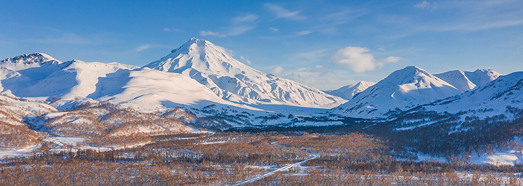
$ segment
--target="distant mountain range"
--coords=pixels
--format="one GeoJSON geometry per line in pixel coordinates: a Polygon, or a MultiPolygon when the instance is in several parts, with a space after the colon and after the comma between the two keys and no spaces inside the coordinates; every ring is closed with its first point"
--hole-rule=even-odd
{"type": "MultiPolygon", "coordinates": [[[[456,70],[438,74],[432,74],[418,67],[410,66],[394,72],[384,79],[376,83],[362,81],[356,84],[325,92],[305,85],[256,70],[234,59],[225,49],[205,40],[193,38],[166,56],[143,67],[114,63],[85,62],[78,60],[62,62],[44,53],[25,54],[0,61],[0,92],[5,95],[44,101],[59,109],[70,109],[85,103],[109,103],[132,107],[147,112],[159,111],[185,106],[199,109],[211,105],[230,107],[249,112],[262,111],[266,108],[259,105],[269,105],[271,110],[278,110],[279,105],[288,110],[287,106],[306,108],[330,108],[329,113],[344,117],[375,119],[392,118],[421,106],[425,109],[440,112],[458,112],[466,110],[493,109],[502,113],[504,108],[509,106],[522,108],[517,86],[518,78],[517,73],[503,76],[491,69],[481,69],[471,72],[456,70]],[[513,93],[503,95],[503,101],[498,100],[496,96],[490,94],[500,94],[508,91],[513,93]],[[514,85],[507,82],[517,82],[514,85]]],[[[251,118],[248,122],[256,122],[251,118]]]]}
{"type": "Polygon", "coordinates": [[[42,53],[26,54],[0,61],[0,76],[1,92],[10,96],[27,97],[43,100],[49,100],[53,98],[60,98],[63,105],[66,100],[86,100],[127,104],[136,108],[152,110],[184,105],[200,107],[214,103],[247,108],[244,104],[258,105],[263,104],[277,104],[309,107],[330,108],[347,101],[338,97],[327,94],[317,89],[286,79],[267,74],[247,66],[231,57],[224,49],[207,41],[193,38],[170,54],[141,68],[135,66],[113,63],[84,62],[79,60],[62,62],[42,53]]]}
{"type": "Polygon", "coordinates": [[[492,70],[488,69],[477,70],[473,72],[453,71],[434,75],[418,67],[410,66],[394,72],[384,79],[355,96],[348,102],[333,109],[333,112],[346,116],[364,118],[384,118],[392,116],[420,105],[426,104],[438,100],[464,93],[465,92],[486,85],[500,76],[500,74],[492,70]]]}
{"type": "Polygon", "coordinates": [[[42,53],[27,54],[0,61],[1,70],[0,75],[0,83],[2,87],[2,93],[11,96],[22,97],[45,101],[60,100],[53,101],[53,105],[63,109],[70,107],[74,104],[79,104],[83,102],[108,102],[116,104],[123,104],[150,111],[166,108],[172,108],[178,105],[205,105],[213,103],[229,105],[235,104],[221,99],[210,90],[196,81],[185,75],[173,73],[169,73],[117,63],[84,62],[77,60],[62,62],[42,53]]]}
{"type": "Polygon", "coordinates": [[[337,96],[343,98],[347,100],[350,100],[357,94],[376,84],[375,82],[360,81],[358,83],[345,86],[335,90],[331,90],[325,91],[326,93],[337,96]]]}

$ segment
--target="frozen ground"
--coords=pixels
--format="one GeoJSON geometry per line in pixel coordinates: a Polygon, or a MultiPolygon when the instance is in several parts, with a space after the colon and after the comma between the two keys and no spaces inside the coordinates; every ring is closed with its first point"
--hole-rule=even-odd
{"type": "Polygon", "coordinates": [[[21,156],[27,156],[27,154],[32,152],[35,150],[39,149],[41,147],[41,143],[40,145],[37,145],[20,149],[12,150],[8,150],[0,151],[0,158],[9,158],[21,156]]]}
{"type": "Polygon", "coordinates": [[[264,173],[253,177],[249,179],[233,184],[235,186],[237,186],[255,182],[259,180],[272,175],[278,172],[288,170],[296,166],[298,166],[306,162],[319,157],[319,155],[313,154],[312,156],[307,159],[291,164],[286,165],[282,167],[264,173]]]}

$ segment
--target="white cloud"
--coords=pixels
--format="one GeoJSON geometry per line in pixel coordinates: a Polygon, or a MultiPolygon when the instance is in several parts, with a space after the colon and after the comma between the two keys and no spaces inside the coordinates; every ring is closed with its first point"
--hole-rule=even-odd
{"type": "Polygon", "coordinates": [[[394,63],[399,61],[403,58],[395,56],[394,56],[390,56],[382,60],[383,62],[388,63],[394,63]]]}
{"type": "Polygon", "coordinates": [[[377,50],[381,51],[385,51],[385,47],[383,46],[378,45],[378,46],[377,50]]]}
{"type": "Polygon", "coordinates": [[[170,46],[163,45],[153,44],[145,44],[138,46],[136,49],[137,52],[139,52],[152,48],[173,48],[170,46]]]}
{"type": "Polygon", "coordinates": [[[209,31],[200,31],[200,35],[203,36],[212,36],[225,37],[224,35],[217,32],[209,31]]]}
{"type": "Polygon", "coordinates": [[[247,59],[243,56],[240,56],[240,59],[245,61],[247,64],[251,64],[251,61],[247,59]]]}
{"type": "Polygon", "coordinates": [[[270,3],[266,3],[265,6],[268,10],[272,12],[278,18],[283,18],[291,20],[302,20],[306,19],[306,17],[299,14],[301,12],[299,11],[291,11],[284,8],[280,6],[270,3]]]}
{"type": "Polygon", "coordinates": [[[165,27],[163,30],[166,32],[174,31],[175,32],[183,32],[183,30],[175,28],[176,29],[172,29],[165,27]]]}
{"type": "Polygon", "coordinates": [[[225,34],[226,38],[228,36],[235,36],[240,35],[254,28],[255,28],[255,26],[243,25],[237,25],[239,26],[234,26],[230,28],[229,29],[227,33],[225,34]]]}
{"type": "Polygon", "coordinates": [[[207,31],[200,31],[200,35],[205,36],[213,36],[222,37],[235,36],[240,35],[250,30],[255,28],[254,24],[255,22],[258,18],[258,16],[253,14],[247,14],[247,15],[235,17],[231,20],[231,24],[229,27],[225,28],[223,32],[207,31]]]}
{"type": "Polygon", "coordinates": [[[346,67],[355,72],[360,73],[367,71],[372,71],[377,67],[381,67],[388,63],[392,63],[397,62],[402,59],[394,56],[390,56],[384,59],[376,60],[373,55],[368,52],[370,51],[366,48],[358,47],[347,47],[337,50],[333,55],[332,53],[331,59],[338,65],[346,67]]]}
{"type": "Polygon", "coordinates": [[[248,15],[240,16],[236,17],[232,19],[233,24],[235,24],[250,23],[256,21],[258,18],[258,16],[253,14],[246,14],[248,15]]]}
{"type": "Polygon", "coordinates": [[[279,66],[275,67],[274,69],[272,69],[270,73],[276,75],[283,73],[284,69],[283,67],[279,66]]]}
{"type": "Polygon", "coordinates": [[[425,0],[424,1],[419,3],[415,5],[414,6],[414,7],[419,9],[423,9],[427,8],[430,4],[431,3],[425,0]]]}
{"type": "Polygon", "coordinates": [[[344,10],[326,15],[320,18],[321,22],[326,22],[327,24],[332,26],[334,25],[338,25],[347,23],[355,19],[356,18],[360,17],[369,13],[367,10],[361,9],[352,10],[348,9],[344,9],[344,10]]]}
{"type": "Polygon", "coordinates": [[[278,32],[279,30],[279,29],[272,27],[269,28],[269,29],[274,32],[278,32]]]}
{"type": "Polygon", "coordinates": [[[376,64],[373,55],[370,54],[368,49],[359,47],[347,47],[337,50],[331,57],[333,61],[337,64],[344,66],[354,71],[359,73],[376,69],[376,64]]]}
{"type": "Polygon", "coordinates": [[[138,52],[139,52],[143,51],[152,47],[152,45],[150,44],[145,44],[140,46],[135,50],[138,52]]]}
{"type": "Polygon", "coordinates": [[[299,36],[301,36],[310,34],[314,31],[309,30],[306,30],[297,32],[295,33],[299,36]]]}

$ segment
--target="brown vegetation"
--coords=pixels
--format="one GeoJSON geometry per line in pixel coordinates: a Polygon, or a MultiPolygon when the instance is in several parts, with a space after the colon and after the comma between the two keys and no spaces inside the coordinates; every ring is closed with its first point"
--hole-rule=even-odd
{"type": "MultiPolygon", "coordinates": [[[[26,158],[16,158],[4,159],[0,167],[0,185],[128,185],[217,185],[232,184],[252,177],[270,170],[263,167],[274,168],[303,160],[315,153],[320,156],[288,171],[278,173],[250,185],[503,185],[523,185],[523,181],[513,174],[523,171],[523,167],[494,167],[453,163],[401,161],[394,158],[385,143],[371,136],[357,133],[346,135],[326,135],[303,133],[222,133],[192,134],[182,134],[149,136],[149,144],[116,150],[101,152],[86,150],[63,152],[54,152],[45,147],[26,158]]],[[[128,139],[123,139],[123,143],[128,139]]]]}

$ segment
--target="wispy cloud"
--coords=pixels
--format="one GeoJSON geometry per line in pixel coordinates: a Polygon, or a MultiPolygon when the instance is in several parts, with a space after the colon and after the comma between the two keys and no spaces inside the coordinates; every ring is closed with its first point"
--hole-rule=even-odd
{"type": "Polygon", "coordinates": [[[246,14],[248,15],[240,16],[236,17],[232,19],[232,23],[238,25],[238,24],[251,23],[257,20],[258,18],[258,16],[253,14],[246,14]]]}
{"type": "Polygon", "coordinates": [[[424,9],[428,8],[428,6],[432,3],[429,3],[429,2],[425,0],[421,2],[414,5],[414,7],[420,9],[424,9]]]}
{"type": "Polygon", "coordinates": [[[459,11],[460,19],[452,19],[446,24],[422,26],[418,28],[422,31],[426,30],[433,31],[462,31],[469,32],[494,29],[514,26],[523,25],[523,12],[521,11],[522,7],[520,1],[514,0],[469,0],[465,1],[443,1],[433,5],[431,3],[431,8],[433,6],[435,10],[444,11],[448,12],[449,10],[454,11],[459,11]]]}
{"type": "Polygon", "coordinates": [[[137,47],[136,51],[139,52],[146,50],[152,47],[152,45],[150,44],[146,44],[142,45],[138,47],[137,47]]]}
{"type": "Polygon", "coordinates": [[[445,31],[463,31],[468,32],[486,30],[514,26],[523,25],[523,19],[516,19],[514,20],[500,20],[484,23],[486,22],[481,22],[471,23],[473,22],[451,25],[441,25],[437,26],[433,25],[427,26],[421,26],[416,29],[416,30],[421,31],[436,31],[440,32],[445,31]]]}
{"type": "MultiPolygon", "coordinates": [[[[473,10],[494,10],[497,8],[510,7],[515,4],[516,4],[520,1],[518,0],[466,0],[458,1],[451,0],[447,1],[437,1],[437,3],[430,3],[431,8],[448,10],[449,9],[473,10]]],[[[511,7],[514,8],[518,8],[516,7],[511,7]]]]}
{"type": "Polygon", "coordinates": [[[138,46],[136,49],[137,52],[141,52],[152,48],[172,48],[172,47],[164,45],[154,44],[145,44],[138,46]]]}
{"type": "Polygon", "coordinates": [[[230,27],[225,35],[226,36],[235,36],[243,34],[248,31],[255,28],[255,26],[249,25],[235,25],[237,26],[230,27]]]}
{"type": "Polygon", "coordinates": [[[280,6],[270,3],[266,3],[265,6],[265,8],[272,12],[278,19],[282,18],[285,19],[297,21],[302,20],[304,20],[308,17],[301,15],[300,16],[300,11],[291,11],[280,6]]]}
{"type": "Polygon", "coordinates": [[[273,32],[278,32],[279,30],[279,29],[272,27],[268,28],[273,32]]]}
{"type": "Polygon", "coordinates": [[[331,13],[321,17],[320,20],[322,22],[326,22],[331,25],[336,25],[345,24],[356,18],[360,17],[369,13],[367,10],[361,9],[354,10],[348,9],[344,9],[342,10],[337,12],[331,13]]]}
{"type": "Polygon", "coordinates": [[[339,29],[343,29],[343,26],[349,24],[356,19],[369,13],[369,11],[365,9],[353,9],[345,8],[337,9],[339,8],[334,9],[330,8],[324,12],[313,15],[309,17],[307,22],[302,22],[308,25],[307,31],[308,29],[315,33],[330,34],[328,35],[339,34],[339,29]]]}
{"type": "Polygon", "coordinates": [[[496,29],[502,29],[519,26],[523,25],[523,11],[521,11],[523,3],[513,0],[501,0],[497,1],[489,0],[465,0],[463,1],[441,1],[424,3],[425,1],[418,4],[417,8],[431,9],[431,12],[427,15],[438,16],[442,14],[448,14],[447,16],[443,16],[439,19],[423,17],[416,17],[401,15],[379,15],[378,20],[385,25],[394,26],[398,30],[392,29],[389,36],[377,36],[382,38],[395,39],[407,37],[418,34],[429,32],[475,32],[496,29]]]}
{"type": "Polygon", "coordinates": [[[310,30],[303,30],[305,31],[300,31],[296,32],[296,35],[301,36],[310,34],[314,31],[310,30]]]}
{"type": "Polygon", "coordinates": [[[200,31],[200,35],[203,36],[213,36],[224,37],[226,36],[217,32],[209,31],[200,31]]]}
{"type": "Polygon", "coordinates": [[[174,31],[175,32],[183,32],[183,30],[175,28],[176,29],[172,29],[165,27],[163,30],[166,32],[174,31]]]}
{"type": "Polygon", "coordinates": [[[382,59],[375,59],[373,55],[369,51],[367,48],[357,47],[346,47],[336,51],[331,57],[334,62],[339,65],[347,68],[355,72],[360,73],[367,71],[372,71],[377,67],[381,67],[388,63],[394,63],[400,61],[402,58],[394,56],[390,56],[386,58],[382,59]]]}
{"type": "Polygon", "coordinates": [[[278,66],[274,68],[270,71],[271,74],[278,75],[282,74],[284,72],[284,68],[280,66],[278,66]]]}
{"type": "Polygon", "coordinates": [[[316,62],[324,59],[328,56],[327,49],[320,49],[318,50],[317,50],[301,53],[297,55],[298,60],[300,60],[300,62],[316,62]]]}
{"type": "MultiPolygon", "coordinates": [[[[311,67],[302,67],[295,69],[289,69],[283,70],[283,66],[281,73],[277,74],[278,76],[290,79],[304,84],[324,90],[335,89],[347,84],[355,83],[358,81],[349,80],[352,78],[347,75],[346,70],[333,69],[325,68],[320,65],[315,65],[311,67]]],[[[277,70],[280,68],[276,67],[272,70],[277,70]]]]}
{"type": "Polygon", "coordinates": [[[258,17],[257,15],[251,14],[247,14],[247,15],[235,17],[231,20],[231,25],[223,30],[225,31],[223,32],[209,31],[200,31],[200,35],[205,36],[211,36],[224,37],[235,36],[243,34],[248,31],[255,28],[255,22],[257,21],[258,17]]]}
{"type": "Polygon", "coordinates": [[[251,64],[251,61],[250,60],[245,58],[244,56],[240,56],[240,59],[244,61],[248,64],[251,64]]]}

